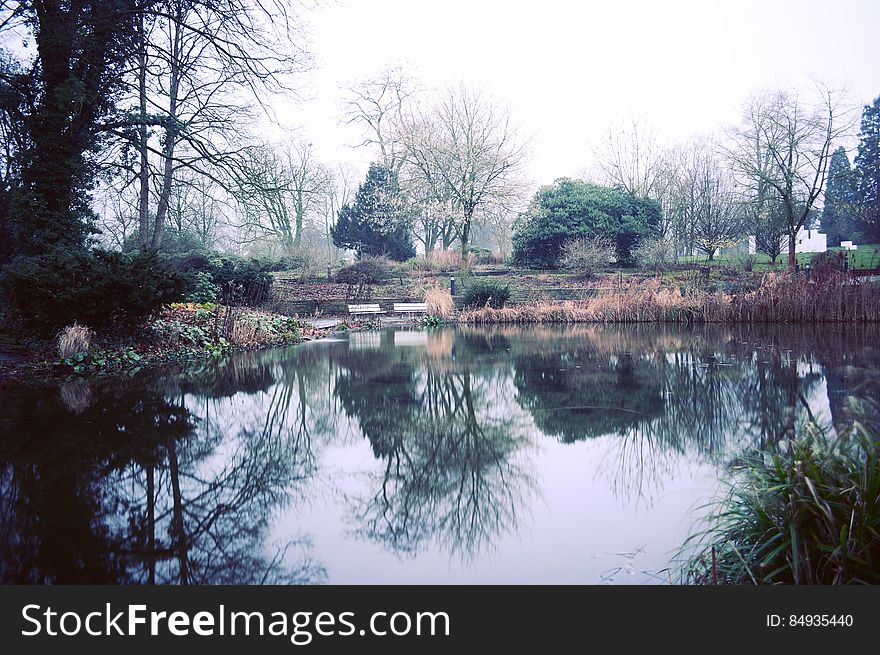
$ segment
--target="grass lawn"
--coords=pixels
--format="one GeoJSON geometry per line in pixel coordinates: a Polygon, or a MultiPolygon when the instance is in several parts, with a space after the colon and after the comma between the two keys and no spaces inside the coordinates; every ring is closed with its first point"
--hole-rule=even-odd
{"type": "MultiPolygon", "coordinates": [[[[880,244],[858,245],[856,251],[848,251],[849,266],[853,269],[871,269],[880,267],[880,244]]],[[[696,263],[722,267],[727,266],[739,266],[743,255],[738,254],[734,255],[718,255],[711,262],[707,262],[705,256],[686,256],[678,258],[680,263],[696,263]]],[[[756,254],[755,271],[763,271],[772,269],[769,256],[762,253],[756,254]]],[[[799,265],[803,266],[810,262],[815,253],[798,253],[796,257],[799,265]]],[[[787,253],[782,253],[777,259],[776,268],[784,268],[787,264],[787,253]]],[[[839,252],[844,249],[838,247],[827,248],[829,252],[839,252]]]]}
{"type": "MultiPolygon", "coordinates": [[[[851,268],[858,269],[872,269],[880,267],[880,244],[868,244],[864,245],[858,245],[857,251],[849,251],[849,264],[851,268]]],[[[829,248],[829,251],[840,251],[843,249],[839,248],[829,248]]]]}

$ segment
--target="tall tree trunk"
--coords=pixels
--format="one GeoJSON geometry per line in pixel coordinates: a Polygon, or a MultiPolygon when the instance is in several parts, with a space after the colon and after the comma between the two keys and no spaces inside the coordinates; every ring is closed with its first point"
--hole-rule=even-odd
{"type": "Polygon", "coordinates": [[[171,51],[171,65],[169,89],[168,93],[169,101],[169,110],[165,132],[165,141],[162,155],[164,163],[162,185],[154,222],[154,226],[151,245],[154,250],[158,250],[161,246],[163,237],[164,225],[169,205],[173,182],[174,164],[173,160],[179,132],[178,108],[181,77],[181,49],[183,12],[179,7],[169,28],[173,31],[171,51]]]}
{"type": "Polygon", "coordinates": [[[304,206],[301,190],[297,194],[297,198],[295,210],[295,221],[293,242],[292,245],[294,249],[299,248],[301,244],[304,216],[304,206]]]}
{"type": "Polygon", "coordinates": [[[155,545],[155,467],[151,464],[147,466],[147,490],[148,524],[147,546],[148,556],[148,584],[155,585],[156,558],[155,545]]]}
{"type": "Polygon", "coordinates": [[[795,271],[797,267],[796,250],[796,232],[789,231],[788,240],[789,243],[788,248],[788,266],[790,271],[795,271]]]}
{"type": "Polygon", "coordinates": [[[150,244],[149,205],[149,172],[148,149],[148,131],[146,123],[147,107],[147,94],[146,85],[147,63],[145,24],[143,10],[138,14],[138,25],[137,29],[138,47],[139,99],[140,118],[139,135],[140,164],[139,179],[140,184],[138,208],[139,214],[139,230],[140,244],[143,249],[147,249],[150,244]]]}
{"type": "Polygon", "coordinates": [[[460,233],[461,251],[462,260],[461,265],[462,269],[468,269],[469,237],[472,214],[466,214],[460,233]]]}
{"type": "Polygon", "coordinates": [[[174,539],[174,544],[177,550],[180,572],[179,576],[181,585],[189,585],[188,556],[188,547],[182,508],[182,498],[180,486],[178,458],[175,443],[172,439],[168,446],[169,468],[172,488],[173,504],[172,520],[174,539]]]}
{"type": "Polygon", "coordinates": [[[30,154],[30,160],[23,170],[23,187],[32,193],[32,201],[17,219],[21,251],[30,254],[36,254],[52,246],[81,247],[85,230],[71,213],[77,179],[83,176],[81,154],[87,146],[87,136],[79,127],[76,116],[71,117],[68,105],[79,98],[70,97],[75,88],[75,77],[71,70],[74,47],[75,18],[72,9],[66,9],[58,3],[37,3],[40,29],[35,35],[44,88],[43,96],[32,117],[33,125],[30,131],[33,144],[30,154]]]}

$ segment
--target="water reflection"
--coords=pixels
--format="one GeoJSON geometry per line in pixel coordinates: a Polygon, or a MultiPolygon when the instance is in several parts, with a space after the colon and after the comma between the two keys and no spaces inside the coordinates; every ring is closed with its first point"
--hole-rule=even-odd
{"type": "MultiPolygon", "coordinates": [[[[187,410],[176,387],[160,378],[140,378],[93,385],[64,382],[56,390],[28,386],[3,395],[0,436],[0,578],[6,583],[138,583],[237,584],[320,580],[321,569],[306,559],[291,567],[279,556],[263,555],[261,545],[273,509],[286,500],[292,486],[310,476],[309,463],[298,456],[297,442],[258,426],[230,434],[187,410]]],[[[299,544],[281,544],[281,554],[299,544]]]]}
{"type": "MultiPolygon", "coordinates": [[[[742,448],[781,449],[799,421],[811,416],[832,425],[860,419],[880,428],[880,357],[874,328],[832,327],[748,329],[581,326],[352,333],[349,338],[284,349],[247,353],[181,373],[166,371],[106,382],[9,386],[0,394],[0,579],[6,583],[282,583],[339,581],[332,573],[353,556],[383,559],[363,543],[408,561],[435,562],[437,552],[475,572],[512,555],[522,542],[575,543],[586,539],[579,527],[550,519],[566,505],[605,522],[603,530],[629,535],[639,528],[640,511],[672,512],[667,490],[708,469],[721,476],[742,448]],[[591,507],[599,494],[608,494],[614,507],[591,507]]],[[[545,581],[567,581],[565,568],[549,569],[545,581]]],[[[690,505],[707,492],[693,484],[690,505]]],[[[651,533],[644,540],[665,543],[666,534],[651,533]]],[[[664,517],[681,524],[684,515],[664,517]]]]}
{"type": "Polygon", "coordinates": [[[382,462],[381,470],[371,477],[369,494],[354,500],[352,511],[356,519],[357,533],[401,553],[415,554],[426,542],[440,542],[449,552],[472,558],[491,546],[499,534],[516,531],[522,501],[534,492],[534,475],[529,461],[516,455],[531,442],[520,424],[505,409],[505,389],[510,380],[510,367],[477,367],[478,352],[468,348],[464,357],[435,357],[450,335],[446,332],[426,357],[408,357],[406,350],[389,353],[381,348],[363,352],[342,351],[345,372],[336,380],[335,391],[346,414],[356,419],[376,458],[382,462]]]}

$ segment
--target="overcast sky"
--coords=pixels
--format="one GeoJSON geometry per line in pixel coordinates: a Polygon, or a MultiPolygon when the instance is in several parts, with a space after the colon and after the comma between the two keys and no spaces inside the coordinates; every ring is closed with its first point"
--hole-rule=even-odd
{"type": "Polygon", "coordinates": [[[461,0],[426,2],[412,0],[344,0],[308,15],[317,65],[310,77],[307,103],[277,100],[278,114],[286,124],[302,124],[302,133],[326,159],[351,160],[365,167],[371,153],[348,148],[358,137],[338,123],[341,88],[389,65],[406,65],[429,86],[466,79],[508,103],[534,138],[531,176],[536,184],[548,183],[562,175],[575,175],[592,165],[591,147],[613,120],[626,115],[646,115],[663,139],[674,142],[694,133],[714,131],[737,119],[741,105],[751,92],[764,87],[791,86],[805,90],[812,88],[811,76],[848,89],[853,103],[860,106],[880,95],[880,0],[780,0],[750,1],[620,0],[600,2],[461,0]]]}

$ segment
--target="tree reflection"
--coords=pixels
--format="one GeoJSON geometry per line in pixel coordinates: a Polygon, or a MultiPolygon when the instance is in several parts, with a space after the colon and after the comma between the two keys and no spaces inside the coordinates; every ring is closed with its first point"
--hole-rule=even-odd
{"type": "Polygon", "coordinates": [[[558,437],[563,444],[611,433],[619,433],[644,423],[663,412],[662,382],[650,365],[627,352],[607,355],[593,351],[588,343],[583,345],[566,342],[562,348],[540,349],[536,352],[518,353],[515,357],[516,374],[515,379],[520,405],[532,414],[536,424],[545,435],[558,437]]]}
{"type": "MultiPolygon", "coordinates": [[[[0,579],[7,583],[183,583],[214,583],[297,582],[312,580],[322,572],[307,559],[290,569],[276,553],[264,554],[269,516],[288,498],[288,490],[311,472],[300,464],[298,444],[274,432],[243,430],[230,440],[194,418],[181,401],[169,398],[165,378],[138,378],[81,388],[62,386],[58,391],[33,385],[4,395],[0,423],[0,579]]],[[[298,544],[284,544],[281,551],[298,544]]]]}
{"type": "MultiPolygon", "coordinates": [[[[782,329],[770,331],[751,328],[732,330],[711,327],[697,330],[587,326],[573,329],[520,331],[520,340],[512,339],[519,404],[531,414],[539,430],[566,443],[605,435],[610,438],[601,467],[617,497],[650,505],[681,462],[697,458],[715,462],[744,445],[764,450],[777,448],[794,430],[797,420],[821,408],[824,398],[814,397],[826,375],[831,389],[836,373],[831,361],[824,368],[815,354],[829,351],[820,334],[782,329]]],[[[852,384],[859,376],[850,366],[846,393],[851,402],[860,385],[852,384]]],[[[862,341],[843,342],[845,351],[858,350],[862,341]]],[[[843,415],[830,397],[832,414],[843,415]]],[[[876,364],[862,371],[880,370],[876,364]]]]}
{"type": "Polygon", "coordinates": [[[346,412],[356,417],[377,458],[382,461],[382,470],[369,480],[372,493],[355,501],[353,510],[356,532],[399,553],[414,554],[433,542],[451,554],[470,559],[491,548],[500,535],[517,532],[521,511],[536,487],[528,458],[519,456],[529,441],[520,421],[505,408],[505,388],[509,386],[510,368],[495,367],[475,373],[471,365],[486,351],[463,342],[456,343],[456,365],[446,358],[437,363],[430,354],[422,362],[408,361],[402,353],[355,354],[349,361],[349,374],[338,379],[336,391],[346,412]]]}
{"type": "Polygon", "coordinates": [[[467,328],[420,333],[384,331],[302,347],[241,354],[178,375],[161,373],[105,382],[10,386],[0,400],[0,581],[39,583],[227,583],[322,581],[324,571],[311,560],[309,543],[297,536],[270,544],[279,513],[331,490],[340,501],[355,533],[396,553],[413,555],[435,546],[463,560],[475,559],[520,530],[537,493],[538,448],[599,454],[592,469],[621,502],[651,506],[669,481],[687,472],[694,462],[727,467],[743,449],[781,450],[798,422],[814,415],[838,426],[858,419],[879,428],[880,364],[876,328],[690,328],[579,326],[564,329],[538,328],[467,328]],[[347,495],[326,453],[361,443],[372,472],[365,491],[347,495]]]}

